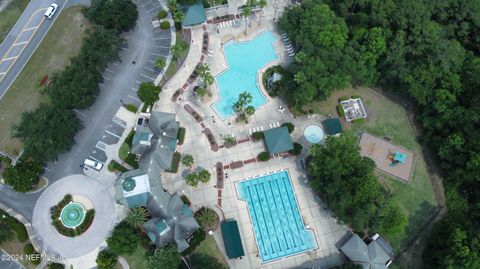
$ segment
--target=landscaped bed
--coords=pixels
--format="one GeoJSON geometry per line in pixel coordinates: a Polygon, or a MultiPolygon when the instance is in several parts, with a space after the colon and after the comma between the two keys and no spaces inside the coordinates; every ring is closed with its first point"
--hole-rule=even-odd
{"type": "Polygon", "coordinates": [[[56,206],[52,207],[51,212],[52,224],[60,234],[70,237],[74,237],[79,235],[85,232],[90,226],[93,220],[95,213],[94,209],[85,210],[81,204],[74,202],[72,196],[68,194],[59,202],[56,206]],[[69,217],[73,215],[72,219],[70,222],[69,217]],[[70,212],[65,211],[70,208],[70,212]],[[73,225],[70,227],[66,226],[73,225]]]}

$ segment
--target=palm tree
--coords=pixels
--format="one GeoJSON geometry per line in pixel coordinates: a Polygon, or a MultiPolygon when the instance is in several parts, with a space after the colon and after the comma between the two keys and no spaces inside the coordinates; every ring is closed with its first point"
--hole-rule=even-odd
{"type": "Polygon", "coordinates": [[[198,174],[197,180],[203,183],[207,183],[211,178],[211,174],[208,170],[202,169],[204,170],[201,170],[198,174]]]}
{"type": "Polygon", "coordinates": [[[186,176],[185,180],[188,186],[196,187],[198,184],[198,174],[194,172],[193,172],[191,173],[190,173],[186,176]]]}
{"type": "Polygon", "coordinates": [[[217,223],[218,219],[218,217],[217,213],[213,210],[209,208],[202,208],[195,213],[195,218],[201,226],[205,229],[213,226],[217,223]]]}
{"type": "Polygon", "coordinates": [[[149,214],[147,210],[143,207],[137,207],[129,210],[128,214],[125,220],[130,226],[141,229],[143,228],[143,224],[148,220],[149,216],[149,214]]]}
{"type": "Polygon", "coordinates": [[[180,41],[176,44],[172,46],[172,53],[174,58],[177,59],[177,62],[180,63],[179,59],[182,54],[184,53],[187,48],[188,44],[186,44],[186,42],[179,40],[180,41]]]}
{"type": "Polygon", "coordinates": [[[189,154],[187,154],[183,156],[182,160],[182,164],[191,168],[194,162],[193,156],[189,154]]]}
{"type": "Polygon", "coordinates": [[[177,7],[177,1],[175,0],[168,0],[167,5],[167,6],[169,10],[172,14],[172,16],[175,12],[177,7]]]}
{"type": "Polygon", "coordinates": [[[181,10],[174,12],[173,18],[176,24],[180,25],[180,27],[182,31],[182,35],[184,35],[184,33],[182,23],[185,17],[184,11],[183,13],[181,10]]]}
{"type": "Polygon", "coordinates": [[[209,94],[210,96],[210,91],[209,87],[213,84],[214,80],[214,78],[211,74],[209,68],[210,67],[206,64],[201,65],[197,66],[197,71],[203,82],[203,88],[205,88],[209,94]]]}
{"type": "MultiPolygon", "coordinates": [[[[248,2],[247,3],[243,9],[242,13],[241,14],[247,19],[249,19],[252,14],[252,6],[250,5],[250,1],[248,2]]],[[[245,28],[244,32],[246,36],[247,34],[247,24],[245,21],[245,28]]]]}
{"type": "Polygon", "coordinates": [[[254,114],[255,112],[255,108],[253,106],[249,106],[245,108],[245,112],[246,116],[245,119],[246,117],[246,122],[248,122],[248,117],[254,114]]]}
{"type": "Polygon", "coordinates": [[[262,12],[259,17],[259,25],[262,17],[263,11],[263,9],[267,7],[267,3],[268,4],[266,0],[257,0],[256,4],[262,11],[260,12],[262,12]]]}
{"type": "Polygon", "coordinates": [[[155,62],[155,67],[161,70],[166,66],[166,62],[165,58],[161,57],[159,57],[155,62]]]}

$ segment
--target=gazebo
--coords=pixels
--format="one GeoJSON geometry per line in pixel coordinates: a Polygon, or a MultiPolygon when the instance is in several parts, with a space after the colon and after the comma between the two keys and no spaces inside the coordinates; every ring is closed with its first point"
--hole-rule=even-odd
{"type": "Polygon", "coordinates": [[[292,140],[289,132],[287,127],[281,127],[277,128],[271,129],[264,131],[264,138],[266,146],[268,151],[271,155],[288,151],[294,148],[292,140]]]}

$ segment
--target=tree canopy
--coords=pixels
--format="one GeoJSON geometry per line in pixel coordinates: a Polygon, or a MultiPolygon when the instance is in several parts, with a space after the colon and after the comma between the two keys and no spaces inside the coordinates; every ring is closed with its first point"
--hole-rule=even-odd
{"type": "Polygon", "coordinates": [[[131,30],[135,27],[137,18],[138,18],[138,13],[136,5],[132,1],[128,0],[94,0],[90,8],[86,9],[85,14],[90,17],[93,22],[106,28],[114,30],[119,32],[131,30]]]}
{"type": "Polygon", "coordinates": [[[129,255],[133,253],[137,248],[140,241],[140,236],[137,230],[131,226],[125,221],[122,221],[115,227],[113,231],[111,236],[106,239],[109,249],[119,255],[129,255]]]}
{"type": "Polygon", "coordinates": [[[32,190],[34,186],[38,183],[40,175],[43,173],[43,168],[41,164],[34,161],[29,160],[17,163],[15,166],[9,166],[4,170],[3,175],[6,184],[12,186],[15,191],[20,192],[27,192],[32,190]]]}
{"type": "Polygon", "coordinates": [[[314,145],[310,150],[308,169],[312,179],[311,184],[314,189],[321,193],[327,205],[333,210],[340,220],[350,224],[355,231],[380,231],[387,237],[392,239],[403,232],[407,223],[406,215],[388,199],[386,192],[380,184],[374,174],[375,164],[371,159],[361,156],[354,136],[346,135],[339,137],[328,137],[323,145],[314,145]]]}
{"type": "Polygon", "coordinates": [[[105,250],[100,251],[96,259],[97,267],[99,269],[115,269],[116,267],[117,262],[118,258],[117,254],[112,251],[108,249],[103,249],[105,250]]]}

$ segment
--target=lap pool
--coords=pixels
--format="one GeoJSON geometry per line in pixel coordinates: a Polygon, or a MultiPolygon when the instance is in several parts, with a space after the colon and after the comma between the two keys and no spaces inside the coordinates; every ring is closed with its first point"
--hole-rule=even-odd
{"type": "Polygon", "coordinates": [[[224,51],[228,67],[227,70],[215,78],[219,95],[219,100],[213,104],[213,108],[222,119],[226,119],[230,117],[234,114],[232,107],[233,103],[237,100],[239,93],[246,91],[252,95],[252,105],[257,109],[268,101],[262,93],[258,85],[257,76],[259,69],[274,61],[278,58],[275,52],[273,43],[276,39],[274,35],[271,31],[266,31],[247,42],[241,42],[229,41],[224,46],[224,51]]]}
{"type": "Polygon", "coordinates": [[[239,198],[247,201],[249,213],[251,219],[260,257],[263,262],[268,262],[274,260],[308,251],[317,248],[317,246],[313,232],[305,228],[301,217],[291,181],[287,171],[283,171],[276,173],[267,175],[239,182],[238,187],[239,198]]]}

